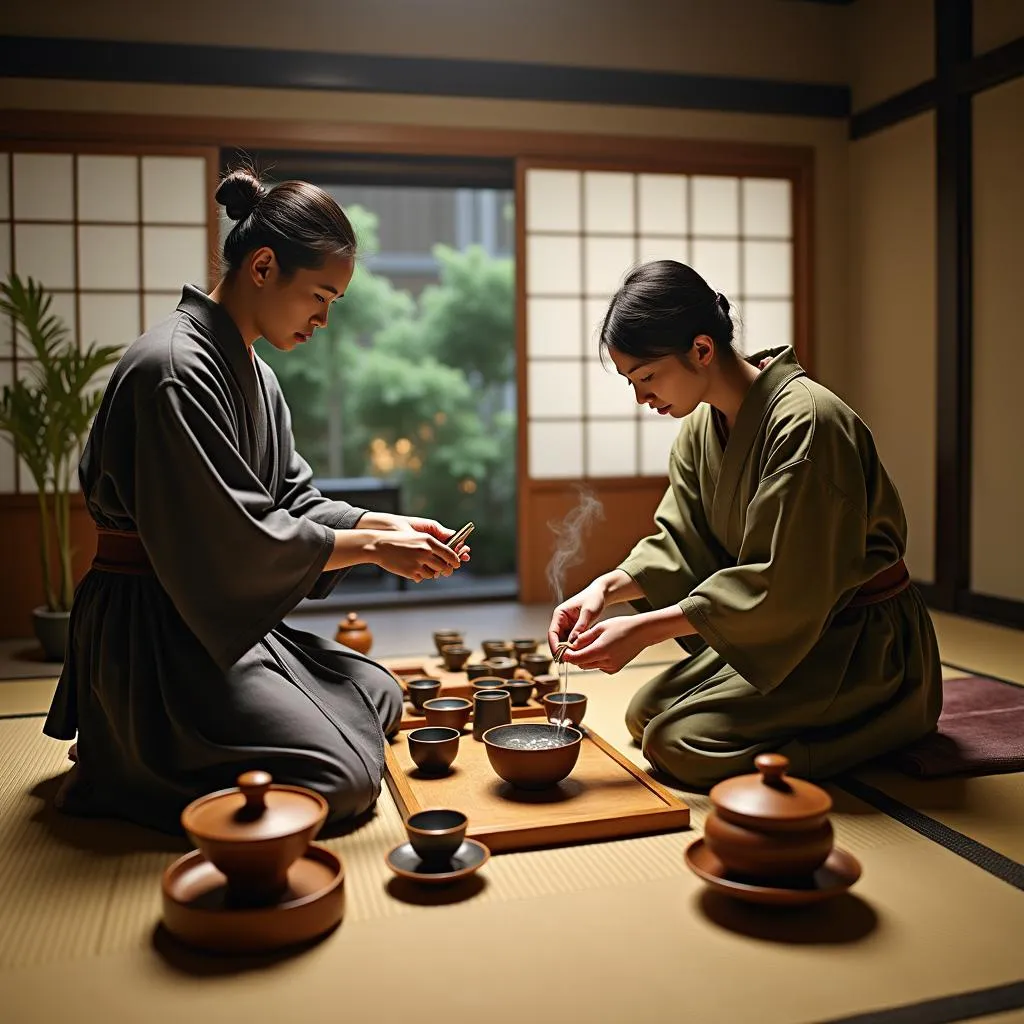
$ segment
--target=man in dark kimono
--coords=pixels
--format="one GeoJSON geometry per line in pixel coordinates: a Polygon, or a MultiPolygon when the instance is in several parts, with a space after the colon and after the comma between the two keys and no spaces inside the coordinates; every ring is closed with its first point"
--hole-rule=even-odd
{"type": "Polygon", "coordinates": [[[311,485],[311,469],[294,449],[289,413],[273,371],[252,353],[226,309],[198,289],[186,286],[178,311],[131,346],[112,376],[80,466],[81,489],[100,532],[99,557],[76,593],[67,660],[44,728],[48,736],[69,740],[78,734],[76,766],[60,798],[68,812],[123,817],[166,830],[177,830],[180,810],[197,795],[234,784],[238,773],[255,767],[269,771],[277,782],[306,785],[327,797],[333,819],[354,815],[371,807],[379,794],[384,763],[384,735],[398,726],[402,692],[387,670],[346,648],[281,623],[303,598],[329,594],[341,571],[326,572],[339,532],[358,528],[365,510],[323,498],[311,485]]]}

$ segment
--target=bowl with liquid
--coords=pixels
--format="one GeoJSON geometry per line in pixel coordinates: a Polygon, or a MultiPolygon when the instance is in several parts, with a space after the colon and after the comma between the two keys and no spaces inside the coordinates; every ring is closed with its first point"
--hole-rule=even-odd
{"type": "Polygon", "coordinates": [[[523,789],[543,789],[556,785],[571,774],[579,758],[582,741],[582,732],[571,726],[560,727],[551,723],[512,723],[491,728],[482,735],[491,766],[497,775],[515,787],[523,789]]]}
{"type": "Polygon", "coordinates": [[[585,714],[587,705],[587,698],[585,694],[568,692],[551,692],[542,697],[546,716],[551,723],[567,720],[575,726],[580,726],[585,714]]]}

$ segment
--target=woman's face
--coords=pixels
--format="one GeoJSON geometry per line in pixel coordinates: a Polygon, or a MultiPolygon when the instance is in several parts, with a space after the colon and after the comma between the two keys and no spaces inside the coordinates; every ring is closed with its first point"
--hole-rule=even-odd
{"type": "Polygon", "coordinates": [[[264,249],[253,255],[253,279],[257,286],[254,319],[257,332],[279,351],[290,351],[309,340],[316,328],[327,325],[331,303],[343,296],[353,275],[355,262],[352,257],[328,256],[322,267],[314,269],[299,269],[290,277],[284,279],[271,249],[264,249]]]}
{"type": "Polygon", "coordinates": [[[692,413],[705,398],[709,382],[708,372],[713,357],[714,345],[710,338],[702,335],[697,337],[691,350],[683,356],[670,355],[648,360],[639,357],[626,355],[613,347],[609,347],[609,354],[618,372],[630,382],[637,404],[649,406],[660,414],[680,418],[692,413]]]}

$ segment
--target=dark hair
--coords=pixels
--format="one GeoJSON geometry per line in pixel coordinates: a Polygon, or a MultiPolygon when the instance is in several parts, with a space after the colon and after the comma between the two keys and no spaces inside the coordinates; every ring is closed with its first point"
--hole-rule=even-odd
{"type": "Polygon", "coordinates": [[[215,194],[216,201],[226,208],[227,216],[237,222],[228,235],[223,246],[224,272],[239,270],[245,255],[265,245],[273,250],[283,276],[288,279],[297,269],[319,268],[329,256],[355,256],[357,245],[352,225],[335,200],[318,186],[302,181],[287,181],[267,190],[253,169],[244,168],[231,171],[224,177],[215,194]]]}
{"type": "Polygon", "coordinates": [[[644,264],[631,270],[610,304],[601,329],[600,342],[602,349],[613,348],[629,356],[648,359],[659,358],[670,354],[683,355],[692,349],[694,338],[702,334],[711,337],[716,345],[728,349],[732,345],[734,330],[728,298],[713,290],[701,276],[690,267],[672,260],[661,260],[644,264]]]}

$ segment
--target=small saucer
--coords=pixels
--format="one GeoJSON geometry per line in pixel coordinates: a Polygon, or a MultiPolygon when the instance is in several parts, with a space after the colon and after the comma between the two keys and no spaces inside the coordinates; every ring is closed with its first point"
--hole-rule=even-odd
{"type": "Polygon", "coordinates": [[[164,924],[171,933],[190,946],[221,953],[250,953],[271,951],[307,942],[330,930],[342,919],[345,904],[344,871],[340,858],[325,847],[312,843],[288,871],[288,889],[273,906],[237,907],[228,903],[226,877],[197,850],[178,859],[165,870],[162,881],[164,924]]]}
{"type": "Polygon", "coordinates": [[[406,842],[392,849],[386,857],[387,864],[396,875],[423,884],[449,884],[470,876],[486,863],[491,855],[488,848],[476,840],[466,839],[448,862],[435,865],[423,861],[415,852],[410,843],[406,842]]]}
{"type": "Polygon", "coordinates": [[[861,876],[861,865],[851,854],[834,847],[825,863],[812,874],[800,880],[776,879],[774,886],[759,884],[751,880],[729,875],[719,859],[709,851],[702,837],[693,843],[685,851],[685,858],[689,867],[713,889],[723,894],[748,902],[777,905],[801,905],[825,900],[845,893],[861,876]]]}

